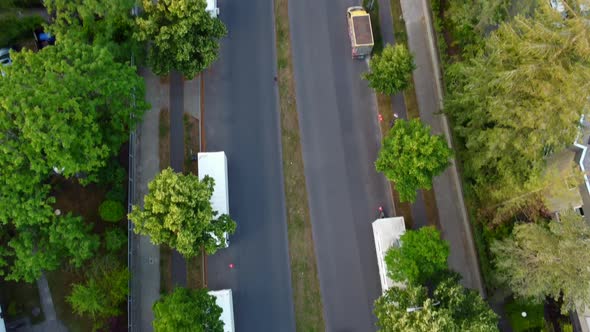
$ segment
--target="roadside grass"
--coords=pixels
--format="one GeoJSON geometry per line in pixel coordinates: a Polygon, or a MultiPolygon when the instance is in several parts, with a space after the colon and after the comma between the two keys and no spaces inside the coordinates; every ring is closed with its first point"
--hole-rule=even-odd
{"type": "MultiPolygon", "coordinates": [[[[198,174],[198,166],[197,161],[193,161],[192,157],[197,155],[200,150],[200,128],[198,119],[185,112],[183,115],[184,135],[184,173],[196,175],[198,174]]],[[[198,255],[186,260],[187,266],[187,287],[195,289],[204,287],[203,262],[203,251],[198,255]]]]}
{"type": "MultiPolygon", "coordinates": [[[[162,108],[159,113],[159,168],[162,170],[170,166],[170,113],[168,108],[162,108]]],[[[166,245],[159,245],[160,255],[160,293],[168,293],[172,291],[173,287],[171,269],[172,250],[166,245]]],[[[161,83],[164,78],[160,78],[161,83]]]]}
{"type": "Polygon", "coordinates": [[[366,9],[370,16],[371,23],[371,27],[373,31],[374,43],[372,54],[378,54],[382,51],[384,46],[381,31],[379,17],[379,5],[377,0],[363,0],[363,7],[366,9]]]}
{"type": "Polygon", "coordinates": [[[287,215],[288,236],[296,327],[296,331],[324,331],[323,311],[311,225],[308,207],[306,184],[301,146],[300,133],[296,106],[295,91],[291,53],[288,11],[288,0],[275,0],[274,5],[277,53],[278,77],[279,88],[283,169],[287,215]]]}

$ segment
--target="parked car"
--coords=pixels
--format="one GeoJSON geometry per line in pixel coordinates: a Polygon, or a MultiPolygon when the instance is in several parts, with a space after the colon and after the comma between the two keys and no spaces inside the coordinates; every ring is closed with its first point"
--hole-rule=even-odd
{"type": "Polygon", "coordinates": [[[0,48],[0,64],[4,66],[12,64],[12,61],[10,57],[10,49],[8,48],[0,48]]]}
{"type": "Polygon", "coordinates": [[[38,28],[34,30],[34,35],[36,43],[37,49],[40,50],[47,46],[56,44],[55,43],[55,37],[48,33],[44,32],[43,28],[38,28]]]}

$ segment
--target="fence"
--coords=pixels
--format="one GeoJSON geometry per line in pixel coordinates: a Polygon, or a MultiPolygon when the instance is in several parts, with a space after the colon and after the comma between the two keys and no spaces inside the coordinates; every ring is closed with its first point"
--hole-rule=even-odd
{"type": "MultiPolygon", "coordinates": [[[[128,331],[135,331],[136,326],[135,322],[136,316],[136,309],[135,302],[137,289],[136,284],[137,280],[135,270],[135,235],[133,231],[133,224],[131,220],[128,220],[128,268],[131,274],[128,285],[129,290],[128,299],[128,331]]],[[[131,212],[132,205],[135,200],[136,162],[135,164],[136,136],[136,132],[131,131],[129,139],[129,171],[128,194],[128,213],[131,212]]]]}

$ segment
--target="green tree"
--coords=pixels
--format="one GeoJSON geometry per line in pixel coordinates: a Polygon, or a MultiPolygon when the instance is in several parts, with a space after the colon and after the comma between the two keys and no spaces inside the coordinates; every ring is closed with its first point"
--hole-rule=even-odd
{"type": "Polygon", "coordinates": [[[106,48],[119,61],[128,63],[132,51],[137,55],[140,50],[139,45],[132,36],[135,25],[132,10],[135,4],[135,0],[111,0],[107,1],[93,0],[43,0],[49,14],[55,18],[49,28],[50,32],[56,35],[58,42],[68,39],[78,42],[86,43],[106,48]]]}
{"type": "Polygon", "coordinates": [[[137,40],[151,43],[149,48],[148,61],[154,73],[164,75],[173,70],[177,70],[190,79],[209,66],[217,57],[219,45],[218,40],[226,35],[226,28],[218,18],[213,18],[205,11],[206,5],[205,0],[161,0],[156,3],[150,0],[143,0],[144,15],[137,19],[138,30],[135,34],[137,40]]]}
{"type": "Polygon", "coordinates": [[[215,297],[208,294],[206,289],[201,289],[193,290],[180,287],[176,287],[172,293],[164,296],[153,305],[154,317],[153,325],[156,332],[173,332],[177,331],[196,332],[224,332],[223,327],[224,323],[220,320],[222,309],[216,303],[215,297]]]}
{"type": "Polygon", "coordinates": [[[88,176],[88,181],[96,178],[95,174],[128,138],[128,131],[140,120],[147,106],[143,100],[143,82],[132,67],[115,62],[109,52],[102,48],[64,41],[37,53],[26,51],[15,53],[13,65],[4,69],[5,75],[0,76],[0,127],[3,132],[3,141],[9,145],[4,149],[14,158],[5,158],[1,167],[14,168],[29,168],[35,173],[39,174],[38,179],[45,179],[54,167],[67,177],[82,173],[88,176]]]}
{"type": "Polygon", "coordinates": [[[375,303],[374,311],[378,319],[378,326],[380,331],[389,332],[405,331],[422,332],[440,332],[455,331],[478,332],[498,331],[497,324],[498,318],[478,294],[473,291],[464,289],[453,278],[443,282],[435,289],[433,298],[429,298],[427,289],[422,286],[409,284],[405,287],[393,287],[386,291],[375,303]]]}
{"type": "Polygon", "coordinates": [[[508,285],[515,294],[523,298],[531,298],[537,301],[544,301],[545,297],[549,296],[556,300],[563,298],[562,312],[574,309],[576,304],[590,305],[590,244],[590,226],[585,222],[583,217],[569,211],[560,215],[560,221],[552,221],[547,224],[539,223],[519,224],[515,226],[510,237],[506,239],[492,243],[491,250],[495,258],[494,262],[497,272],[498,280],[508,285]]]}
{"type": "Polygon", "coordinates": [[[474,183],[475,193],[482,204],[489,207],[522,195],[543,186],[541,176],[549,157],[571,145],[577,134],[580,116],[590,105],[587,93],[590,87],[590,28],[582,17],[573,17],[565,20],[544,1],[533,17],[518,16],[507,23],[503,23],[485,42],[485,48],[473,59],[452,65],[447,72],[446,80],[450,93],[446,100],[445,110],[454,118],[455,133],[465,146],[463,155],[465,175],[474,183]]]}
{"type": "Polygon", "coordinates": [[[134,205],[129,217],[135,224],[134,231],[139,234],[149,235],[154,244],[165,244],[177,250],[186,257],[191,257],[199,253],[200,247],[204,246],[207,253],[212,254],[218,249],[225,246],[224,233],[233,233],[236,227],[235,222],[227,215],[217,216],[217,212],[212,209],[210,201],[213,193],[214,180],[208,176],[202,181],[192,174],[185,175],[177,173],[169,168],[162,171],[148,186],[149,192],[144,198],[144,209],[134,205]]]}
{"type": "Polygon", "coordinates": [[[99,239],[97,235],[91,233],[91,226],[84,223],[81,217],[75,217],[69,215],[50,218],[47,225],[41,224],[33,224],[17,228],[16,233],[8,243],[9,250],[6,255],[13,256],[14,260],[6,280],[33,282],[38,279],[43,271],[55,270],[63,260],[67,259],[69,263],[76,267],[81,267],[83,263],[94,256],[99,245],[99,239]]]}
{"type": "Polygon", "coordinates": [[[82,284],[74,284],[72,288],[72,292],[66,299],[72,306],[74,312],[79,315],[83,316],[87,316],[93,320],[95,330],[103,327],[108,319],[116,316],[121,313],[120,307],[126,300],[128,293],[128,289],[129,273],[126,267],[123,267],[118,264],[115,257],[105,256],[107,257],[95,261],[86,274],[87,280],[82,284]]]}
{"type": "Polygon", "coordinates": [[[447,261],[449,253],[449,247],[446,241],[442,240],[438,231],[433,226],[423,227],[418,230],[409,230],[402,235],[400,239],[400,246],[392,246],[388,251],[385,258],[389,277],[393,280],[403,282],[407,282],[420,285],[433,280],[437,274],[447,270],[447,261]]]}
{"type": "Polygon", "coordinates": [[[380,54],[373,56],[369,65],[370,71],[362,76],[369,81],[369,85],[378,92],[390,95],[394,94],[407,88],[412,78],[412,73],[415,68],[414,60],[412,55],[404,45],[400,44],[396,44],[395,46],[387,45],[380,54]]]}
{"type": "Polygon", "coordinates": [[[376,164],[377,171],[384,173],[387,178],[395,183],[402,202],[414,201],[416,196],[416,189],[431,189],[433,177],[441,173],[449,164],[449,160],[453,153],[442,136],[432,135],[429,127],[415,119],[410,121],[398,120],[384,139],[376,164]]]}

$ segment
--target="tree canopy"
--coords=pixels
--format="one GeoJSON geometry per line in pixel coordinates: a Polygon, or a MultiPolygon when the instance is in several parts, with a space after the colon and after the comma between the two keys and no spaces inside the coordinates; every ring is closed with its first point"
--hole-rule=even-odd
{"type": "Polygon", "coordinates": [[[474,183],[475,192],[482,203],[489,206],[511,199],[539,187],[540,178],[548,157],[571,145],[576,137],[580,116],[590,105],[587,95],[590,85],[590,28],[583,18],[574,16],[565,20],[547,4],[543,2],[533,17],[518,16],[502,25],[485,40],[485,48],[476,56],[468,61],[456,63],[449,68],[447,78],[449,94],[445,106],[447,112],[454,118],[455,132],[465,146],[464,161],[464,172],[474,183]]]}
{"type": "Polygon", "coordinates": [[[156,3],[150,0],[143,0],[143,15],[137,19],[138,31],[134,34],[138,41],[150,42],[148,61],[154,73],[164,75],[174,70],[181,72],[186,78],[191,78],[209,66],[216,60],[219,46],[218,40],[227,34],[226,28],[218,18],[213,18],[205,10],[207,3],[203,0],[161,0],[156,3]]]}
{"type": "Polygon", "coordinates": [[[104,47],[120,62],[129,62],[132,50],[135,55],[140,53],[139,45],[132,36],[135,25],[132,10],[135,4],[135,0],[111,0],[107,1],[95,0],[44,0],[44,4],[50,14],[55,17],[48,30],[55,35],[58,42],[68,39],[78,42],[104,47]]]}
{"type": "Polygon", "coordinates": [[[410,284],[405,287],[394,286],[385,292],[375,303],[374,311],[378,320],[379,331],[388,332],[406,331],[421,332],[440,332],[455,331],[478,332],[498,331],[498,319],[496,315],[476,292],[466,289],[459,285],[455,279],[449,279],[440,283],[435,290],[433,298],[429,298],[427,289],[422,286],[410,284]]]}
{"type": "Polygon", "coordinates": [[[376,164],[377,171],[384,173],[387,178],[395,183],[402,202],[414,201],[416,196],[416,189],[431,189],[433,177],[441,173],[449,164],[452,153],[443,136],[431,135],[429,126],[422,124],[418,119],[407,121],[398,119],[383,141],[376,164]]]}
{"type": "Polygon", "coordinates": [[[154,316],[153,326],[155,332],[174,332],[178,331],[195,332],[224,332],[223,326],[225,324],[220,320],[222,309],[216,303],[215,297],[208,294],[206,289],[199,289],[193,290],[180,287],[176,287],[173,292],[160,298],[153,306],[154,316]]]}
{"type": "Polygon", "coordinates": [[[4,69],[5,73],[0,79],[0,140],[10,145],[3,150],[7,155],[5,162],[13,165],[2,165],[2,167],[27,167],[44,178],[55,168],[67,177],[82,173],[91,176],[105,165],[106,160],[117,153],[121,144],[127,140],[129,131],[140,120],[148,105],[143,100],[143,83],[133,67],[117,63],[106,49],[77,43],[62,42],[54,46],[46,48],[37,53],[25,50],[14,54],[14,64],[4,69]],[[134,107],[133,93],[137,100],[134,107]]]}
{"type": "Polygon", "coordinates": [[[369,85],[377,91],[389,95],[394,94],[407,88],[412,78],[412,73],[415,67],[413,56],[403,44],[396,44],[395,46],[387,45],[380,54],[374,55],[371,59],[369,64],[370,68],[369,72],[364,74],[364,78],[369,81],[369,85]]]}
{"type": "Polygon", "coordinates": [[[149,192],[144,198],[144,209],[134,205],[129,217],[135,225],[135,233],[149,235],[154,244],[165,244],[177,250],[186,257],[191,257],[199,253],[200,247],[204,246],[207,253],[211,254],[225,245],[224,233],[233,233],[236,227],[235,222],[227,215],[217,216],[218,212],[213,210],[210,202],[213,192],[214,180],[206,176],[202,182],[197,177],[191,174],[185,175],[176,173],[169,168],[162,171],[148,186],[149,192]]]}
{"type": "Polygon", "coordinates": [[[431,281],[438,273],[447,270],[447,261],[449,253],[449,245],[441,238],[439,233],[433,226],[428,227],[423,227],[417,230],[409,230],[402,235],[400,239],[400,246],[392,246],[388,251],[385,258],[389,277],[393,280],[403,282],[408,282],[414,284],[424,284],[428,281],[431,281]]]}
{"type": "Polygon", "coordinates": [[[111,157],[117,154],[122,143],[127,140],[129,131],[141,117],[147,106],[143,101],[143,82],[132,67],[117,63],[105,48],[65,40],[36,53],[26,50],[12,54],[14,64],[4,68],[0,80],[0,189],[0,222],[3,226],[4,254],[8,266],[7,279],[32,282],[40,276],[42,270],[55,270],[63,260],[78,267],[95,253],[99,239],[79,217],[54,215],[55,199],[51,196],[50,177],[56,171],[67,178],[78,177],[84,183],[97,180],[97,175],[111,157]],[[139,98],[134,104],[133,93],[139,98]]]}
{"type": "Polygon", "coordinates": [[[590,227],[580,215],[568,211],[560,215],[560,221],[552,221],[547,224],[537,223],[518,224],[514,227],[511,237],[492,243],[491,250],[495,257],[494,261],[499,281],[503,282],[509,286],[515,294],[523,298],[532,298],[538,301],[543,301],[547,295],[558,301],[562,296],[564,301],[562,308],[564,312],[575,308],[576,304],[590,305],[590,242],[590,227]]]}

